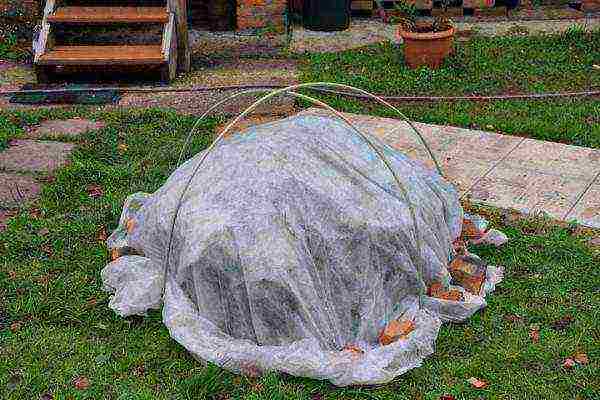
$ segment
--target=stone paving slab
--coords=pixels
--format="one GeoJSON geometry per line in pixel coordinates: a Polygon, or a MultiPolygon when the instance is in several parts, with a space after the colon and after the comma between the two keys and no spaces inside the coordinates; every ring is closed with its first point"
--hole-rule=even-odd
{"type": "Polygon", "coordinates": [[[56,169],[66,164],[69,156],[75,146],[74,144],[49,141],[25,140],[12,140],[7,149],[0,153],[0,169],[8,171],[35,172],[52,172],[56,169]]]}
{"type": "Polygon", "coordinates": [[[0,207],[13,207],[36,199],[39,195],[41,190],[41,186],[33,177],[21,174],[7,173],[0,173],[0,207]]]}
{"type": "MultiPolygon", "coordinates": [[[[452,127],[415,123],[436,156],[446,177],[455,184],[463,195],[468,195],[474,202],[501,208],[513,209],[526,213],[543,212],[559,220],[576,220],[583,225],[600,228],[600,150],[504,135],[488,132],[452,127]]],[[[433,163],[424,148],[406,122],[388,118],[382,118],[352,114],[343,114],[359,128],[382,139],[391,146],[433,168],[433,163]]],[[[302,114],[332,115],[325,110],[313,109],[304,110],[302,114]]]]}
{"type": "Polygon", "coordinates": [[[600,177],[598,177],[595,182],[585,193],[573,208],[569,212],[564,219],[568,221],[575,220],[586,226],[595,227],[600,227],[600,177]]]}
{"type": "Polygon", "coordinates": [[[27,138],[57,137],[64,136],[75,138],[78,137],[91,130],[97,130],[101,129],[106,125],[102,122],[78,118],[73,118],[66,120],[50,120],[42,122],[40,125],[30,128],[27,134],[27,138]]]}

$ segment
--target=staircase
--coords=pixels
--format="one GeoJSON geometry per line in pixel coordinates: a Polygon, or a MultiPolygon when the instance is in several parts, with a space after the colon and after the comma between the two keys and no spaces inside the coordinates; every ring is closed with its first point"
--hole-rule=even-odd
{"type": "Polygon", "coordinates": [[[183,70],[189,69],[189,56],[185,7],[185,0],[46,0],[43,18],[39,35],[34,44],[34,64],[39,84],[48,82],[56,72],[105,71],[141,71],[155,73],[163,82],[169,82],[175,77],[178,69],[183,70]],[[129,35],[117,34],[114,38],[95,40],[93,32],[112,32],[125,32],[132,31],[129,35]],[[129,43],[136,32],[149,37],[141,40],[137,43],[129,43]],[[156,31],[157,35],[144,35],[146,31],[156,31]]]}

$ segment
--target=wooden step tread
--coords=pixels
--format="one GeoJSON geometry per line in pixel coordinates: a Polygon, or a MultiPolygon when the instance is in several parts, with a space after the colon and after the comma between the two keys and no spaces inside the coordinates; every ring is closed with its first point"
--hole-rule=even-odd
{"type": "Polygon", "coordinates": [[[165,7],[86,7],[68,6],[57,8],[54,13],[48,16],[48,21],[52,23],[77,23],[94,24],[117,23],[168,23],[168,14],[165,7]]]}
{"type": "Polygon", "coordinates": [[[39,58],[37,65],[137,65],[162,64],[166,62],[160,45],[122,45],[114,46],[102,45],[100,46],[57,46],[49,50],[39,58]]]}

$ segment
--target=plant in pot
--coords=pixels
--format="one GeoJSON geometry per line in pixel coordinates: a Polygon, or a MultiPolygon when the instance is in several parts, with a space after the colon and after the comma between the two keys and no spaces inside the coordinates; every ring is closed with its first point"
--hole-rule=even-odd
{"type": "MultiPolygon", "coordinates": [[[[439,68],[445,58],[453,52],[453,42],[455,30],[450,19],[444,16],[440,16],[430,20],[417,20],[416,14],[406,14],[406,12],[404,17],[399,19],[398,32],[398,37],[403,39],[404,45],[404,55],[406,64],[413,69],[423,66],[427,66],[432,69],[439,68]]],[[[445,11],[451,0],[443,0],[442,5],[445,11]]]]}

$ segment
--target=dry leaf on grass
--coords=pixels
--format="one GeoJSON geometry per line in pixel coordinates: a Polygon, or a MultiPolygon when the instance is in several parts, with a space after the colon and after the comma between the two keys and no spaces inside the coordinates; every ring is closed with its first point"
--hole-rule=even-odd
{"type": "Polygon", "coordinates": [[[49,234],[50,232],[48,228],[44,228],[40,229],[37,233],[41,236],[45,236],[49,234]]]}
{"type": "Polygon", "coordinates": [[[102,187],[98,185],[92,184],[94,185],[89,185],[87,188],[87,192],[89,196],[93,198],[97,198],[103,196],[104,193],[102,187]]]}
{"type": "Polygon", "coordinates": [[[108,237],[107,233],[106,228],[105,226],[102,226],[99,231],[97,237],[98,241],[100,242],[104,242],[106,241],[108,237]]]}
{"type": "Polygon", "coordinates": [[[117,147],[118,150],[121,154],[127,151],[128,149],[128,145],[124,143],[120,143],[117,147]]]}
{"type": "Polygon", "coordinates": [[[447,394],[445,394],[440,396],[440,400],[455,400],[455,397],[453,395],[447,394]]]}
{"type": "Polygon", "coordinates": [[[119,249],[115,248],[113,248],[110,253],[111,259],[113,261],[114,261],[121,257],[121,253],[119,249]]]}
{"type": "Polygon", "coordinates": [[[569,369],[573,368],[575,366],[575,362],[572,358],[568,358],[566,359],[565,359],[562,365],[564,368],[569,369]]]}
{"type": "Polygon", "coordinates": [[[8,272],[8,275],[11,280],[12,280],[16,279],[17,275],[17,273],[16,272],[11,270],[11,271],[8,272]]]}
{"type": "Polygon", "coordinates": [[[89,388],[90,384],[88,377],[80,376],[73,380],[73,384],[76,389],[81,390],[85,390],[89,388]]]}
{"type": "Polygon", "coordinates": [[[15,321],[17,322],[13,322],[10,326],[10,331],[13,333],[15,333],[20,330],[23,324],[21,321],[15,321]]]}
{"type": "Polygon", "coordinates": [[[573,358],[576,363],[583,365],[587,365],[589,362],[588,354],[579,352],[575,354],[573,358]]]}
{"type": "Polygon", "coordinates": [[[537,325],[533,325],[530,327],[529,336],[530,338],[533,343],[538,343],[540,338],[539,328],[537,325]]]}
{"type": "Polygon", "coordinates": [[[472,377],[468,379],[468,382],[474,387],[478,389],[482,389],[487,387],[488,385],[488,383],[484,381],[474,377],[472,377]]]}

